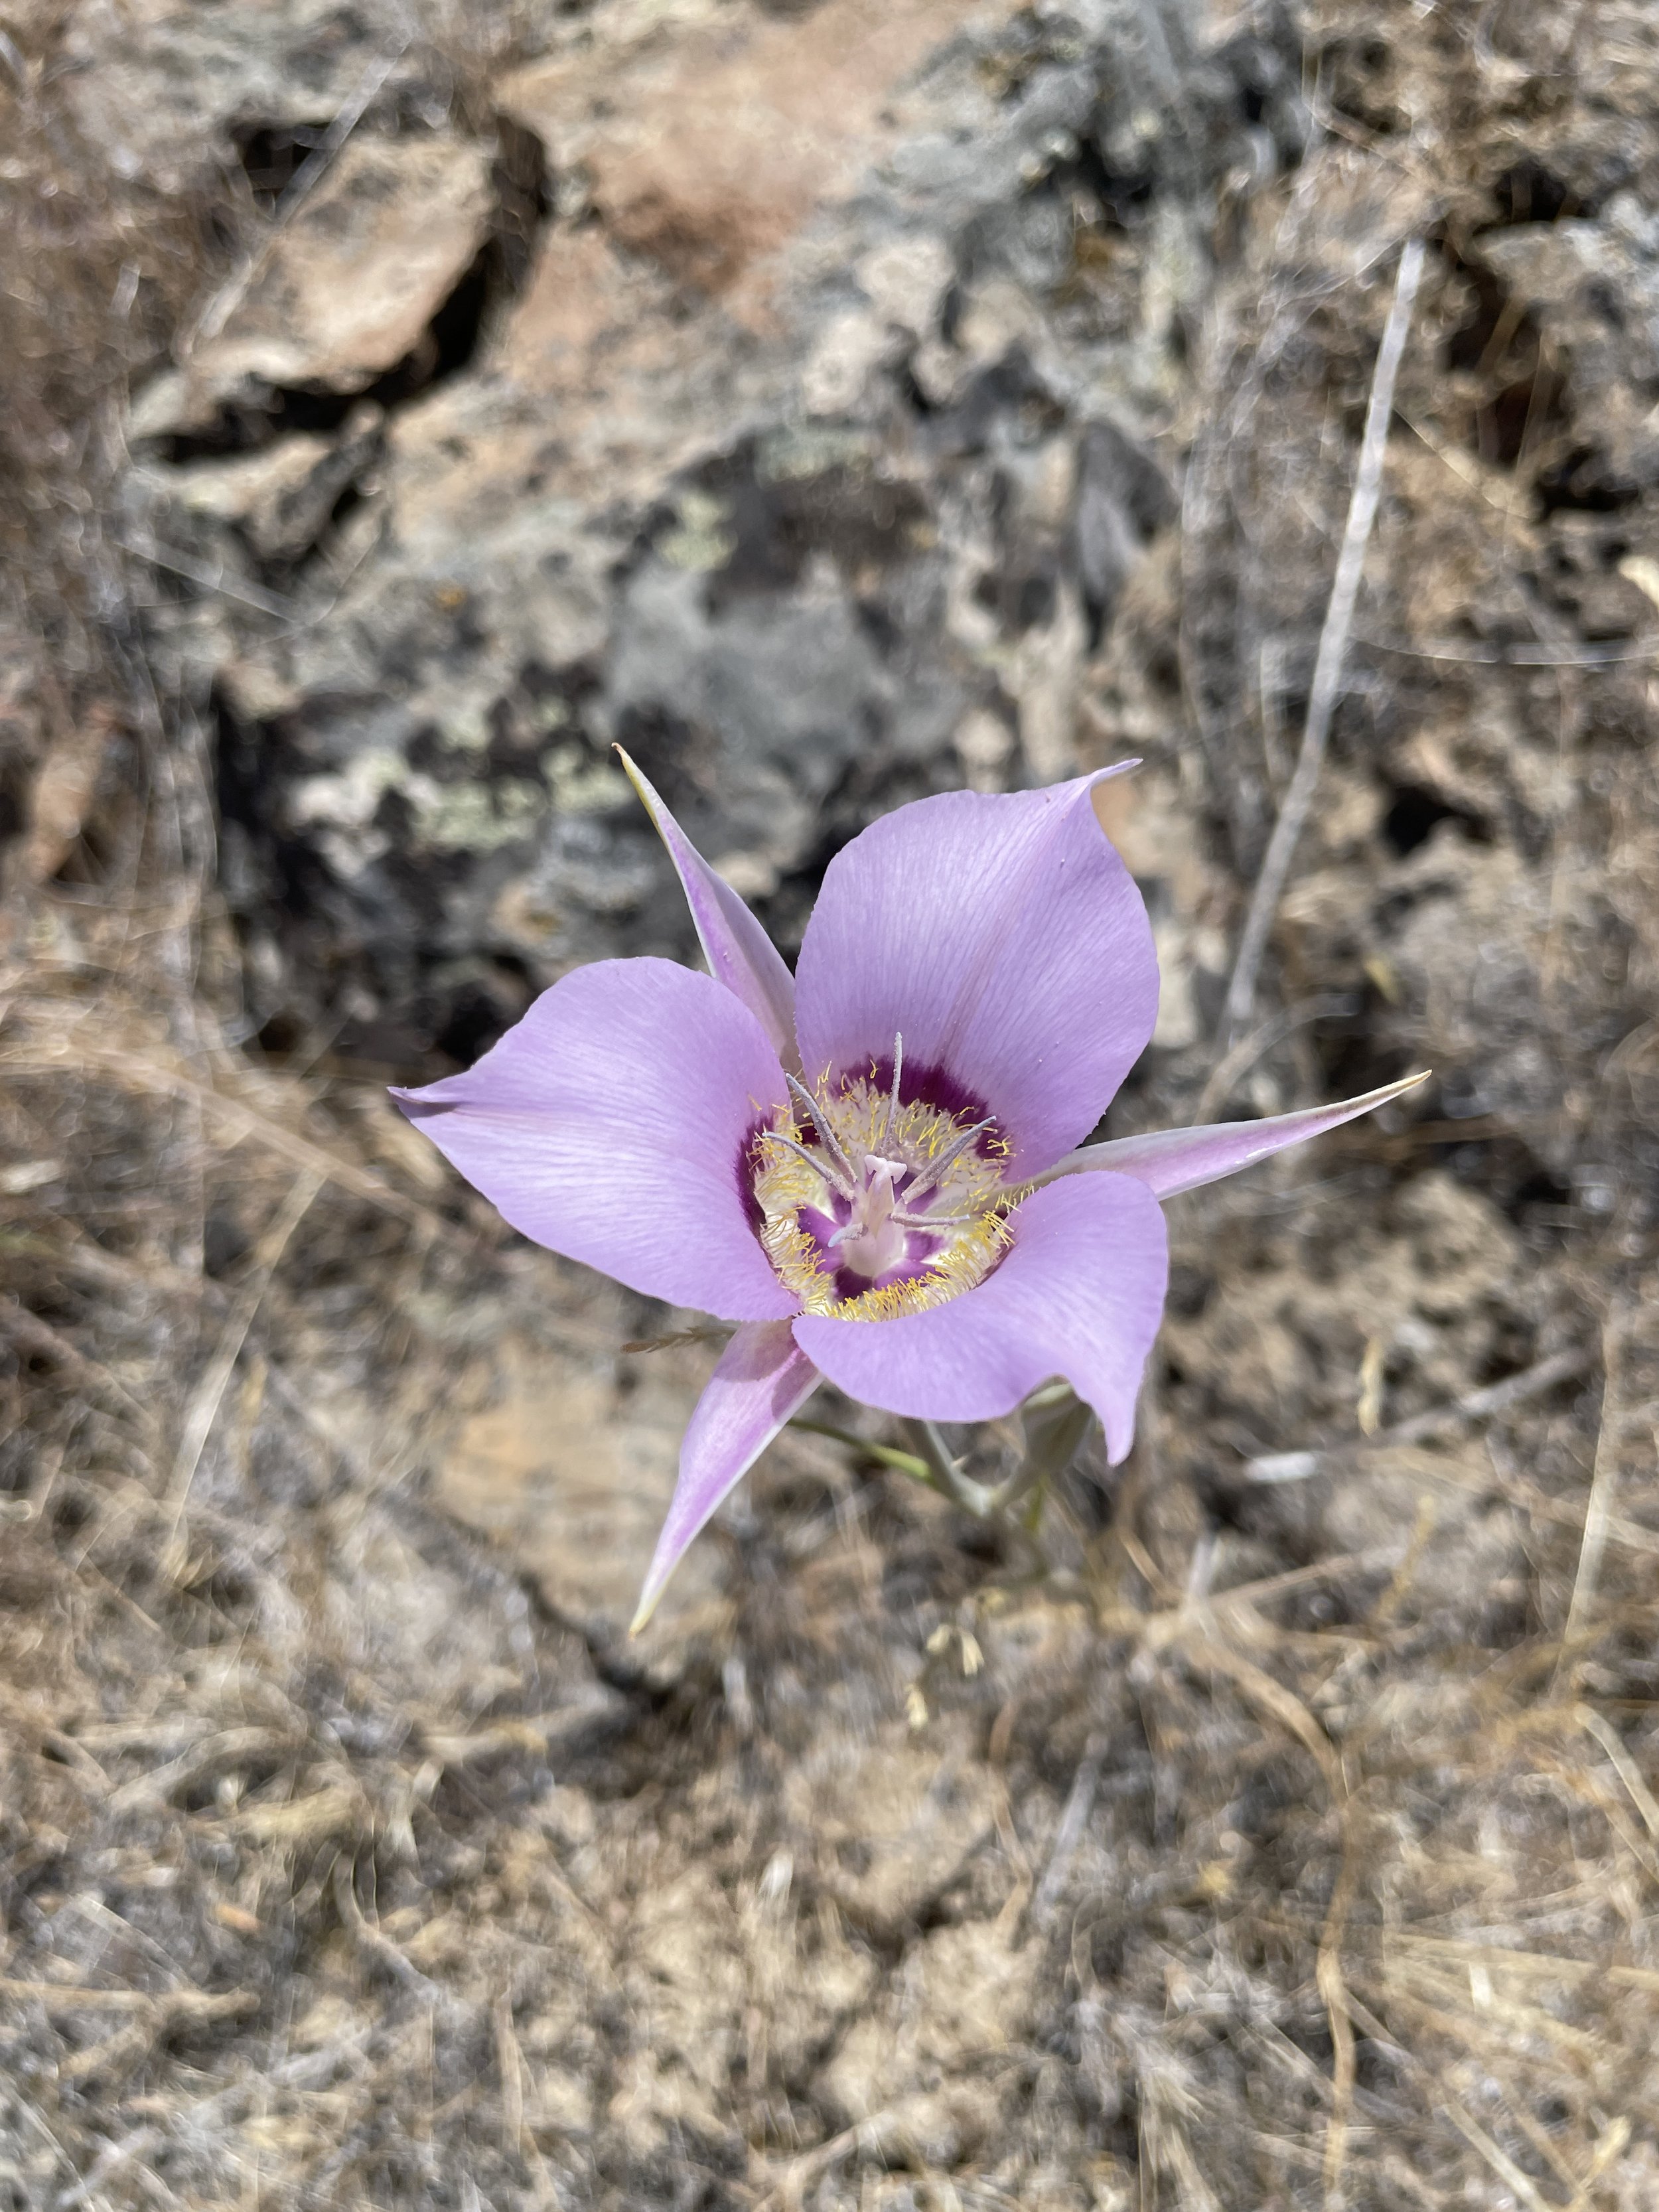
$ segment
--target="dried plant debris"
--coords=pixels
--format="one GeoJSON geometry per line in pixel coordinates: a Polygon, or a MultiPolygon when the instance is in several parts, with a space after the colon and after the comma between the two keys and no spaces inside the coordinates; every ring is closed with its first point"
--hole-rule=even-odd
{"type": "Polygon", "coordinates": [[[1659,40],[1644,5],[1233,8],[793,5],[114,8],[84,0],[1,21],[0,423],[0,2206],[733,2207],[733,2212],[1646,2210],[1657,2200],[1659,1385],[1659,813],[1650,763],[1659,633],[1659,449],[1652,419],[1659,40]],[[978,1530],[864,1449],[791,1430],[702,1539],[645,1638],[623,1637],[689,1406],[716,1352],[705,1333],[507,1237],[386,1107],[378,1083],[463,1062],[552,973],[616,949],[679,951],[664,872],[606,763],[620,734],[787,939],[830,851],[895,799],[956,781],[992,789],[1135,750],[1108,811],[1156,918],[1165,1000],[1110,1133],[1298,1107],[1432,1065],[1411,1101],[1171,1213],[1172,1298],[1134,1456],[1115,1477],[1085,1448],[1031,1547],[978,1530]],[[1395,269],[1408,237],[1425,247],[1328,749],[1241,1035],[1222,1014],[1237,932],[1297,755],[1395,269]],[[416,235],[421,270],[387,289],[374,245],[416,235]],[[363,252],[360,294],[310,289],[363,252]],[[441,175],[446,222],[408,224],[441,175]]]}

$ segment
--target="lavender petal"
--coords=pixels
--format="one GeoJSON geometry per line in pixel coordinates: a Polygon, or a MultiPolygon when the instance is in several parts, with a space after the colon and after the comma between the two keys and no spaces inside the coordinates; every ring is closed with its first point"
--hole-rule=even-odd
{"type": "Polygon", "coordinates": [[[647,1623],[677,1565],[708,1519],[768,1444],[816,1389],[823,1377],[793,1339],[788,1321],[760,1322],[739,1328],[722,1354],[692,1415],[683,1441],[678,1482],[645,1583],[630,1633],[637,1633],[647,1623]]]}
{"type": "Polygon", "coordinates": [[[1160,1321],[1167,1278],[1167,1245],[1161,1210],[1150,1191],[1130,1177],[1109,1175],[1032,1193],[1012,1216],[1013,1243],[999,1267],[980,1285],[938,1306],[890,1320],[863,1322],[803,1315],[793,1322],[795,1341],[830,1380],[852,1397],[908,1417],[955,1421],[988,1419],[1008,1413],[1044,1380],[1060,1375],[1099,1414],[1114,1463],[1129,1449],[1140,1375],[1160,1321]]]}
{"type": "Polygon", "coordinates": [[[643,1294],[741,1322],[781,1318],[796,1309],[753,1232],[745,1179],[752,1136],[789,1103],[786,1081],[772,1045],[754,1013],[718,982],[664,960],[641,958],[592,963],[561,979],[471,1070],[414,1091],[393,1091],[404,1112],[514,1226],[537,1243],[611,1275],[643,1294]]]}
{"type": "Polygon", "coordinates": [[[794,1029],[794,981],[785,963],[743,899],[696,852],[658,793],[621,746],[617,747],[622,763],[659,832],[678,874],[711,975],[740,999],[759,1019],[782,1064],[793,1072],[799,1071],[794,1029]]]}
{"type": "Polygon", "coordinates": [[[1043,1183],[1083,1172],[1104,1170],[1143,1182],[1161,1200],[1225,1177],[1282,1150],[1316,1136],[1393,1100],[1426,1079],[1426,1073],[1414,1075],[1346,1101],[1261,1120],[1158,1131],[1085,1146],[1061,1159],[1037,1180],[1043,1183]]]}
{"type": "Polygon", "coordinates": [[[1087,1134],[1151,1036],[1158,1003],[1158,968],[1145,908],[1127,870],[1102,830],[1090,801],[1096,776],[1018,795],[947,793],[907,805],[873,823],[833,860],[806,931],[797,975],[797,1029],[808,1081],[890,1062],[895,1033],[903,1033],[906,1099],[942,1086],[942,1103],[995,1115],[1011,1146],[1010,1177],[1036,1176],[1087,1134]]]}

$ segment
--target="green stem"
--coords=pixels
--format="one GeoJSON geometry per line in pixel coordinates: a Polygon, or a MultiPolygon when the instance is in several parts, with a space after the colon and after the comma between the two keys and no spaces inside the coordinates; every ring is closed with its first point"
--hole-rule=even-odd
{"type": "Polygon", "coordinates": [[[930,1465],[926,1460],[889,1446],[873,1443],[831,1425],[796,1415],[788,1425],[844,1444],[866,1455],[933,1487],[939,1486],[930,1465]]]}
{"type": "Polygon", "coordinates": [[[1065,1385],[1050,1385],[1027,1402],[1024,1411],[1025,1447],[1014,1471],[997,1486],[981,1484],[967,1474],[936,1421],[910,1419],[902,1424],[915,1450],[907,1451],[869,1441],[832,1425],[797,1415],[789,1425],[840,1443],[932,1488],[981,1522],[996,1520],[1032,1539],[1049,1482],[1066,1467],[1083,1441],[1094,1416],[1065,1385]]]}
{"type": "Polygon", "coordinates": [[[937,1422],[913,1419],[903,1424],[913,1442],[918,1445],[933,1474],[935,1486],[963,1509],[981,1521],[988,1518],[993,1509],[994,1492],[968,1477],[952,1454],[937,1422]]]}

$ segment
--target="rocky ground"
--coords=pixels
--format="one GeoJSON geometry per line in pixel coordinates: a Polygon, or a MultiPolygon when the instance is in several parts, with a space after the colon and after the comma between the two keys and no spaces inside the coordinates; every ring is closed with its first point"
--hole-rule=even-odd
{"type": "Polygon", "coordinates": [[[1659,2198],[1659,1668],[1656,1668],[1659,971],[1659,26],[1643,2],[1199,7],[1194,0],[521,0],[515,5],[45,0],[0,12],[0,2205],[1085,2210],[1639,2212],[1659,2198]],[[699,1543],[645,1638],[622,1637],[710,1346],[694,1328],[511,1238],[385,1104],[382,1085],[463,1066],[550,980],[595,956],[694,950],[670,875],[609,754],[621,738],[792,950],[827,858],[869,818],[931,789],[1020,787],[1134,751],[1109,819],[1153,910],[1166,981],[1158,1030],[1110,1128],[1277,1111],[1431,1065],[1434,1079],[1389,1113],[1170,1210],[1175,1281],[1133,1458],[1114,1474],[1086,1448],[1051,1504],[1037,1555],[991,1539],[859,1448],[792,1430],[699,1543]],[[1395,269],[1425,245],[1332,740],[1247,1015],[1223,1005],[1245,913],[1295,762],[1395,269]]]}

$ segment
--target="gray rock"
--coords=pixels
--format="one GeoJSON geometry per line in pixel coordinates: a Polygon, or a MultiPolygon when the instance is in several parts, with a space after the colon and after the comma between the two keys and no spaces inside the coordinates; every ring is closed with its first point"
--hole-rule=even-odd
{"type": "Polygon", "coordinates": [[[1088,0],[1064,13],[829,0],[810,11],[698,11],[646,33],[619,0],[574,26],[550,9],[540,57],[495,82],[502,129],[542,149],[548,216],[525,267],[477,271],[488,210],[451,210],[449,256],[424,255],[428,346],[340,306],[338,277],[318,278],[342,227],[365,300],[387,301],[437,174],[483,175],[459,138],[368,136],[284,234],[187,374],[138,402],[132,525],[183,566],[225,578],[211,621],[181,611],[175,641],[217,702],[225,880],[249,945],[252,1018],[275,1036],[326,1017],[350,1058],[415,1071],[467,1057],[569,964],[612,953],[693,950],[670,872],[608,750],[624,743],[786,944],[798,938],[823,863],[874,813],[932,788],[1049,780],[1073,768],[1075,684],[1134,563],[1175,503],[1158,447],[1205,270],[1216,179],[1297,137],[1293,76],[1269,40],[1199,53],[1181,0],[1088,0]],[[248,605],[276,592],[287,620],[248,605]]]}

